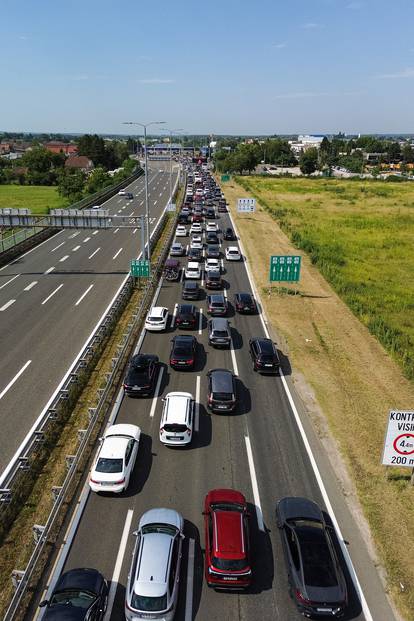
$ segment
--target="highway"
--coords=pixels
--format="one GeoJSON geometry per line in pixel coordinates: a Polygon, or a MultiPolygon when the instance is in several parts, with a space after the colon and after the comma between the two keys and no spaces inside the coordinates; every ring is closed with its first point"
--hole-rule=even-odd
{"type": "MultiPolygon", "coordinates": [[[[245,316],[236,314],[231,303],[229,312],[233,344],[231,350],[216,350],[208,345],[205,298],[195,303],[202,311],[199,327],[193,331],[199,342],[198,358],[195,370],[188,372],[173,371],[168,365],[171,338],[179,332],[172,326],[175,303],[181,303],[181,283],[162,283],[156,305],[167,305],[172,317],[167,333],[145,333],[140,351],[158,355],[164,364],[159,391],[154,398],[141,399],[123,398],[115,422],[138,424],[142,431],[140,448],[132,480],[127,491],[119,496],[89,494],[74,540],[69,550],[64,569],[79,567],[93,567],[101,571],[111,583],[111,598],[106,620],[124,620],[124,597],[134,539],[132,534],[143,512],[152,507],[171,507],[181,512],[185,519],[186,544],[184,550],[179,603],[175,620],[234,621],[266,620],[293,621],[301,618],[289,597],[281,544],[275,521],[275,500],[288,495],[305,495],[326,508],[328,496],[333,506],[364,593],[364,615],[343,555],[338,546],[348,584],[350,603],[345,619],[373,621],[392,621],[394,617],[375,568],[368,555],[365,543],[345,502],[328,460],[303,411],[291,383],[289,361],[283,357],[284,377],[263,377],[253,371],[248,351],[249,337],[264,335],[265,326],[262,315],[245,316]],[[219,487],[230,487],[241,491],[250,503],[254,585],[247,593],[222,593],[207,588],[203,575],[204,532],[202,510],[204,497],[209,490],[219,487]],[[186,450],[170,449],[160,444],[158,437],[162,396],[177,389],[192,392],[199,404],[192,445],[186,450]],[[233,415],[210,414],[206,409],[207,391],[206,372],[217,367],[232,369],[237,376],[239,405],[233,415]],[[319,473],[323,473],[323,485],[319,480],[319,473]],[[296,405],[292,408],[290,394],[296,405]]],[[[230,304],[236,291],[252,291],[245,262],[229,262],[224,259],[226,291],[230,304]]],[[[228,214],[221,214],[219,225],[221,229],[231,225],[228,214]]]]}
{"type": "MultiPolygon", "coordinates": [[[[129,261],[140,253],[140,229],[82,230],[67,229],[59,232],[0,270],[0,349],[2,353],[0,360],[0,474],[11,459],[86,342],[129,271],[129,261]]],[[[169,173],[164,170],[163,163],[153,163],[149,173],[150,229],[154,227],[168,200],[170,187],[169,173]]],[[[144,175],[126,188],[135,195],[132,200],[116,195],[102,205],[114,215],[142,215],[145,211],[145,196],[144,175]]]]}

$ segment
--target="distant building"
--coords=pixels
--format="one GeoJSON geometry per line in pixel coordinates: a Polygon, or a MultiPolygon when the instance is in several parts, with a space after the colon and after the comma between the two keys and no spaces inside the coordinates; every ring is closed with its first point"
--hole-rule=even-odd
{"type": "Polygon", "coordinates": [[[93,170],[94,166],[93,161],[86,156],[71,155],[73,156],[68,157],[65,163],[65,168],[77,169],[87,173],[93,170]]]}
{"type": "Polygon", "coordinates": [[[0,143],[0,155],[4,155],[10,153],[11,149],[11,144],[9,143],[4,142],[0,143]]]}
{"type": "Polygon", "coordinates": [[[319,148],[324,137],[324,136],[299,135],[297,140],[289,140],[288,142],[292,150],[295,155],[299,155],[304,152],[311,148],[319,148]]]}
{"type": "Polygon", "coordinates": [[[51,141],[43,145],[49,151],[53,153],[63,153],[70,156],[76,154],[78,150],[77,145],[71,143],[67,143],[60,141],[51,141]]]}

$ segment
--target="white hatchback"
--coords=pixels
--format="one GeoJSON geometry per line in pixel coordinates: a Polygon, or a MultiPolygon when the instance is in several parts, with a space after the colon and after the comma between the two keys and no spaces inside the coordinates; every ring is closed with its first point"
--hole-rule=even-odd
{"type": "Polygon", "coordinates": [[[239,250],[237,246],[228,246],[230,247],[226,247],[225,252],[226,259],[230,261],[232,260],[237,261],[241,260],[241,255],[239,250]]]}
{"type": "Polygon", "coordinates": [[[127,489],[137,456],[141,431],[139,427],[129,424],[118,424],[112,426],[107,429],[101,441],[101,445],[90,473],[89,485],[93,492],[106,492],[119,493],[127,489]]]}
{"type": "Polygon", "coordinates": [[[217,232],[218,230],[218,228],[217,223],[213,222],[208,222],[206,226],[206,231],[209,232],[217,232]]]}
{"type": "Polygon", "coordinates": [[[191,225],[190,232],[191,234],[196,233],[201,234],[202,230],[202,226],[200,222],[193,222],[191,225]]]}
{"type": "Polygon", "coordinates": [[[161,331],[166,329],[168,320],[169,313],[168,308],[164,307],[152,307],[149,311],[146,318],[145,323],[145,329],[149,331],[161,331]]]}
{"type": "Polygon", "coordinates": [[[202,249],[203,247],[202,237],[199,235],[194,235],[191,240],[190,244],[190,248],[195,249],[202,249]]]}
{"type": "Polygon", "coordinates": [[[221,272],[220,263],[218,259],[212,258],[207,258],[205,262],[205,270],[209,272],[215,272],[219,273],[221,272]]]}
{"type": "Polygon", "coordinates": [[[169,392],[163,400],[164,404],[161,419],[159,436],[161,443],[171,446],[184,446],[189,444],[192,439],[195,409],[194,397],[191,393],[183,392],[169,392]]]}
{"type": "Polygon", "coordinates": [[[187,236],[187,230],[185,226],[183,225],[178,225],[176,229],[176,236],[178,237],[187,236]]]}
{"type": "Polygon", "coordinates": [[[119,189],[118,195],[121,196],[125,196],[126,192],[126,190],[125,189],[121,189],[120,191],[119,189]]]}
{"type": "Polygon", "coordinates": [[[199,262],[193,261],[189,261],[185,269],[185,278],[190,279],[199,279],[201,276],[201,271],[199,262]]]}

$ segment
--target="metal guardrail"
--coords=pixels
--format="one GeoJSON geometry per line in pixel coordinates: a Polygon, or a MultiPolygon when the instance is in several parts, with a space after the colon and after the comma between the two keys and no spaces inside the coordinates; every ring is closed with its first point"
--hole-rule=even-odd
{"type": "MultiPolygon", "coordinates": [[[[141,169],[118,184],[103,189],[69,206],[68,209],[83,209],[96,204],[100,204],[114,195],[125,186],[129,184],[143,174],[143,170],[141,169]]],[[[8,235],[4,236],[0,234],[0,254],[8,251],[43,230],[38,226],[34,228],[21,229],[8,235]]],[[[45,228],[47,228],[47,224],[45,221],[45,228]]]]}
{"type": "MultiPolygon", "coordinates": [[[[16,590],[3,621],[12,621],[23,617],[25,608],[32,596],[38,580],[44,569],[53,545],[56,541],[81,475],[89,459],[96,435],[111,406],[112,389],[119,379],[119,373],[123,368],[137,336],[162,273],[162,268],[175,233],[175,223],[162,249],[151,277],[145,287],[143,297],[118,349],[117,355],[112,359],[112,368],[105,378],[105,387],[98,389],[98,402],[96,408],[89,408],[89,423],[87,429],[79,430],[79,445],[75,455],[66,456],[67,473],[63,485],[50,489],[54,499],[53,506],[45,525],[33,525],[33,533],[35,546],[25,569],[13,571],[12,580],[16,590]]],[[[71,370],[67,379],[35,431],[16,460],[6,479],[1,481],[0,498],[0,523],[11,522],[7,512],[13,504],[20,502],[25,488],[25,479],[37,459],[45,461],[44,452],[53,447],[56,438],[65,421],[69,418],[75,402],[86,382],[117,320],[130,298],[133,288],[133,278],[128,276],[111,308],[84,349],[80,358],[71,370]]],[[[150,242],[153,246],[158,240],[165,222],[167,211],[165,207],[161,220],[151,234],[150,242]]],[[[177,176],[173,197],[177,190],[179,180],[177,176]]]]}

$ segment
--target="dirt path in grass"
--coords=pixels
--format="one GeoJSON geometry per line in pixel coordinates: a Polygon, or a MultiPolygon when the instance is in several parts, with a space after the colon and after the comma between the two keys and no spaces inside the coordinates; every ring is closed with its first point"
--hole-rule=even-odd
{"type": "MultiPolygon", "coordinates": [[[[235,208],[237,198],[246,196],[246,191],[232,181],[222,185],[237,226],[270,322],[279,336],[281,348],[290,359],[293,369],[293,380],[329,456],[346,494],[358,510],[358,498],[374,538],[370,547],[375,563],[377,554],[387,573],[387,587],[402,614],[408,619],[414,619],[414,562],[412,554],[414,547],[414,487],[410,485],[411,470],[407,469],[392,469],[387,480],[384,467],[380,465],[388,409],[414,409],[414,387],[404,376],[379,343],[357,319],[305,256],[302,260],[301,284],[298,288],[302,295],[278,295],[275,287],[269,295],[269,257],[273,254],[300,254],[269,214],[259,207],[253,215],[237,215],[235,208]],[[367,453],[366,446],[373,448],[367,453]],[[403,593],[399,583],[404,585],[403,593]]],[[[370,531],[366,528],[368,542],[370,531]]]]}

